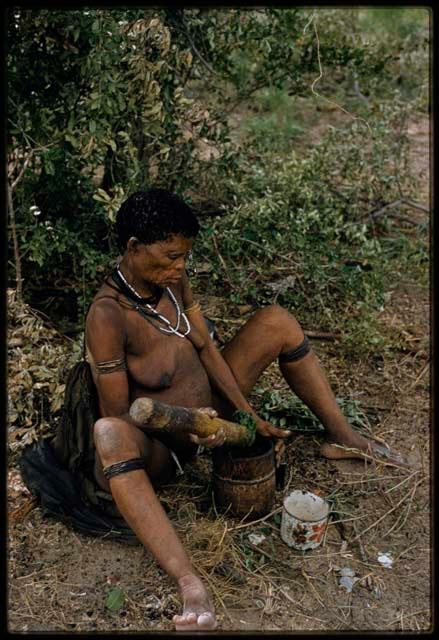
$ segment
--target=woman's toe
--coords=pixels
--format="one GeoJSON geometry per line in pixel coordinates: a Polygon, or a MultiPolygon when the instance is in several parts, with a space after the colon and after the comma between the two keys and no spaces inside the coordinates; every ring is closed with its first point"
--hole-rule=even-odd
{"type": "Polygon", "coordinates": [[[198,620],[197,622],[199,627],[213,629],[216,627],[216,621],[215,617],[213,613],[208,611],[203,613],[198,616],[198,620]]]}

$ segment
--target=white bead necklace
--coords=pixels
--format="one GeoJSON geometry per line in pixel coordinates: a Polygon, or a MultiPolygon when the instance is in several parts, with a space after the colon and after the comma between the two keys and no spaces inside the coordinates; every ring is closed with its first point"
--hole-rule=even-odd
{"type": "Polygon", "coordinates": [[[176,325],[173,327],[168,319],[157,311],[153,306],[148,303],[143,302],[143,298],[126,279],[117,265],[116,270],[122,281],[138,300],[148,308],[158,319],[166,324],[168,328],[162,327],[156,327],[162,332],[168,334],[173,334],[179,337],[186,337],[191,330],[191,326],[185,313],[181,311],[180,307],[172,291],[167,286],[165,288],[169,297],[175,305],[177,317],[176,325]],[[182,317],[186,325],[186,329],[183,334],[180,330],[179,332],[181,319],[182,317]]]}

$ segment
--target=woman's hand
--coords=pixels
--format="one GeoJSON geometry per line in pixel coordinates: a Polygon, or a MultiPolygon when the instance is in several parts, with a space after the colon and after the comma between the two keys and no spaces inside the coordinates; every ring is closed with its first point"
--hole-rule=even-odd
{"type": "MultiPolygon", "coordinates": [[[[201,445],[209,448],[213,448],[221,446],[226,442],[226,435],[223,429],[220,428],[216,433],[204,438],[199,437],[195,434],[191,433],[189,435],[190,440],[195,444],[201,445]]],[[[219,417],[217,413],[213,408],[209,407],[204,407],[196,409],[203,413],[211,418],[219,417]]]]}
{"type": "Polygon", "coordinates": [[[286,430],[275,427],[265,420],[257,419],[256,422],[256,429],[259,434],[265,437],[275,438],[274,449],[275,453],[276,465],[278,467],[284,459],[285,447],[284,439],[291,435],[291,431],[286,430]]]}

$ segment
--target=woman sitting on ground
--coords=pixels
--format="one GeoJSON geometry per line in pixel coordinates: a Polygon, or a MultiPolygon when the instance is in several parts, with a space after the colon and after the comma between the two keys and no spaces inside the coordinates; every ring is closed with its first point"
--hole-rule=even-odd
{"type": "Polygon", "coordinates": [[[190,207],[175,196],[163,190],[153,189],[131,195],[118,212],[116,222],[121,258],[113,273],[105,281],[95,296],[86,320],[87,352],[98,394],[100,419],[94,424],[95,475],[98,486],[111,494],[119,511],[140,540],[161,566],[176,582],[183,601],[183,613],[173,618],[177,630],[214,629],[217,625],[211,599],[156,495],[156,489],[162,484],[172,481],[179,469],[194,458],[200,444],[210,448],[223,446],[226,437],[221,432],[206,439],[191,435],[152,434],[129,419],[129,407],[135,399],[144,396],[173,405],[199,409],[211,415],[231,419],[235,410],[244,410],[255,418],[258,434],[274,440],[277,463],[281,460],[289,432],[275,427],[259,417],[246,400],[263,370],[277,359],[283,378],[294,393],[314,412],[326,429],[327,439],[320,450],[323,456],[335,458],[385,454],[396,464],[402,460],[379,444],[355,432],[342,414],[324,374],[298,322],[287,310],[275,304],[258,310],[220,352],[210,337],[200,306],[194,299],[184,265],[199,230],[199,224],[190,207]]]}

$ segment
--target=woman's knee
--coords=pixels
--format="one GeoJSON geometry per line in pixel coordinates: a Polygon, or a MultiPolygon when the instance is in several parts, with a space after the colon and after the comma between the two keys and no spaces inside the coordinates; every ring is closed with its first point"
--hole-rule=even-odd
{"type": "Polygon", "coordinates": [[[259,310],[256,314],[258,318],[269,330],[271,335],[276,337],[279,352],[295,347],[303,341],[304,337],[304,333],[297,319],[288,310],[277,304],[273,304],[259,310]]]}
{"type": "Polygon", "coordinates": [[[298,331],[302,331],[299,323],[292,313],[280,305],[276,304],[270,305],[260,309],[255,313],[255,317],[257,317],[263,322],[279,329],[286,329],[290,331],[292,328],[298,331]]]}
{"type": "Polygon", "coordinates": [[[104,464],[108,461],[112,461],[116,456],[119,460],[125,456],[129,456],[136,457],[142,454],[138,443],[133,433],[133,427],[122,419],[108,417],[97,420],[93,428],[93,436],[95,446],[100,458],[104,464]]]}

